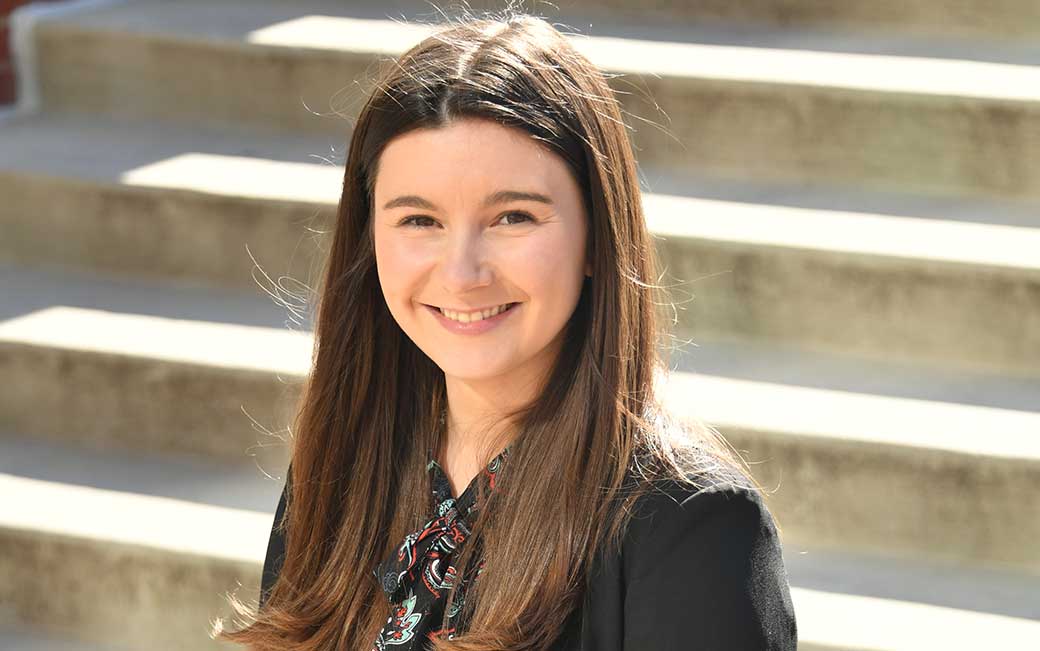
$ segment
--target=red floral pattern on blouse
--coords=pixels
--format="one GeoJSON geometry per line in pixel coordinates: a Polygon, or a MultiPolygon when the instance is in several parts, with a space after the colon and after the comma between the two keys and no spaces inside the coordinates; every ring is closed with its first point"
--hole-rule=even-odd
{"type": "MultiPolygon", "coordinates": [[[[460,614],[465,601],[464,590],[467,580],[459,587],[448,615],[448,625],[441,629],[448,591],[458,579],[459,572],[452,561],[460,547],[469,535],[479,507],[475,502],[478,494],[478,485],[483,484],[485,493],[494,490],[496,477],[509,451],[508,447],[486,465],[457,499],[453,497],[448,479],[440,465],[431,456],[426,469],[430,473],[434,507],[434,516],[419,529],[407,535],[390,558],[379,563],[373,571],[392,606],[392,613],[372,646],[372,651],[428,649],[427,641],[439,637],[453,638],[457,632],[460,614]]],[[[470,581],[475,581],[483,569],[485,560],[480,560],[470,581]]]]}

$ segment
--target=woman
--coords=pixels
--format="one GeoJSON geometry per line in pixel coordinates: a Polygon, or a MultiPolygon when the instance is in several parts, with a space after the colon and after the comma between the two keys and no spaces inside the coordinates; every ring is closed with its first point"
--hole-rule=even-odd
{"type": "Polygon", "coordinates": [[[343,189],[316,318],[314,364],[297,414],[291,464],[273,525],[257,614],[232,601],[249,626],[219,637],[258,649],[654,650],[796,649],[796,627],[778,533],[759,489],[711,428],[674,423],[656,397],[667,368],[658,355],[658,264],[642,211],[635,162],[618,104],[600,72],[543,19],[513,14],[501,20],[470,19],[443,29],[404,54],[383,74],[356,122],[346,163],[343,189]]]}

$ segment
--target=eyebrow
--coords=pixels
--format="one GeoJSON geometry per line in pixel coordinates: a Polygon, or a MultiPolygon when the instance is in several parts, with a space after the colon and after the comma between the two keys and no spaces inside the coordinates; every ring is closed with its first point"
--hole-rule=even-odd
{"type": "MultiPolygon", "coordinates": [[[[500,204],[515,201],[533,201],[553,205],[552,199],[542,193],[511,190],[500,190],[487,196],[483,202],[482,207],[489,207],[500,204]]],[[[434,211],[438,210],[437,206],[428,200],[416,195],[403,195],[388,201],[382,209],[387,210],[399,207],[410,207],[434,211]]]]}

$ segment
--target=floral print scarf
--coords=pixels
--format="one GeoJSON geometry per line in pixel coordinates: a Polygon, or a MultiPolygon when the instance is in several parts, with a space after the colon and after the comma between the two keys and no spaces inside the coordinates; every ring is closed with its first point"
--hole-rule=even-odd
{"type": "Polygon", "coordinates": [[[373,571],[392,607],[392,613],[372,646],[372,651],[409,650],[420,651],[429,648],[426,642],[440,636],[451,640],[459,631],[459,617],[465,602],[464,588],[479,576],[485,563],[481,559],[474,573],[464,579],[458,589],[445,627],[441,627],[448,592],[458,577],[459,571],[453,563],[454,554],[469,535],[479,507],[475,502],[478,494],[478,484],[483,484],[485,494],[495,489],[495,479],[509,451],[508,447],[486,465],[457,499],[453,497],[448,479],[440,465],[430,455],[426,470],[430,473],[434,507],[433,517],[419,529],[407,535],[390,558],[378,564],[373,571]]]}

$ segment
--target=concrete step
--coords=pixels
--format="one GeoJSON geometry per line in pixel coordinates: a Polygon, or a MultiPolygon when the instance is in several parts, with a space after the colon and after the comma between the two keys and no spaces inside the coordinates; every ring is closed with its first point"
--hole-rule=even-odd
{"type": "Polygon", "coordinates": [[[715,427],[746,458],[757,480],[770,491],[769,498],[791,541],[816,547],[875,553],[897,558],[968,561],[997,568],[1014,568],[1040,576],[1040,550],[1035,543],[1040,527],[1040,380],[978,373],[953,373],[921,366],[880,362],[757,344],[700,340],[693,349],[675,352],[670,365],[675,370],[666,390],[666,401],[677,413],[700,419],[715,427]]]}
{"type": "Polygon", "coordinates": [[[179,127],[154,122],[134,124],[108,119],[41,115],[13,117],[0,125],[0,221],[5,235],[0,240],[0,257],[9,261],[90,269],[226,286],[255,287],[255,278],[291,276],[306,280],[317,249],[315,233],[326,230],[336,211],[343,170],[322,158],[342,155],[342,145],[330,138],[276,133],[255,137],[218,129],[179,127]]]}
{"type": "MultiPolygon", "coordinates": [[[[244,600],[255,599],[273,512],[284,478],[280,468],[274,477],[178,460],[109,452],[103,454],[6,436],[0,438],[0,492],[21,496],[0,504],[0,593],[8,607],[4,630],[35,630],[34,637],[60,636],[110,648],[221,649],[207,638],[208,622],[230,614],[222,596],[229,591],[244,600]]],[[[817,550],[783,538],[783,548],[799,625],[800,648],[812,651],[1024,648],[1040,633],[1040,577],[934,562],[907,562],[868,555],[817,550]]]]}
{"type": "MultiPolygon", "coordinates": [[[[963,46],[951,53],[948,46],[919,51],[905,44],[874,52],[865,37],[706,30],[711,38],[644,26],[636,37],[629,28],[600,23],[574,42],[603,69],[623,75],[612,82],[622,97],[642,163],[688,172],[736,178],[778,179],[811,184],[829,182],[935,193],[1040,198],[1040,167],[1035,160],[1040,138],[1040,59],[1037,48],[963,46]]],[[[121,4],[39,22],[33,44],[41,101],[50,109],[238,128],[252,127],[343,135],[369,92],[379,61],[401,53],[428,33],[430,26],[373,16],[372,10],[321,0],[292,3],[240,1],[121,4]]]]}
{"type": "MultiPolygon", "coordinates": [[[[679,335],[769,340],[877,357],[1040,374],[1040,207],[1040,202],[952,199],[832,188],[814,191],[797,186],[737,183],[663,173],[644,166],[646,213],[668,273],[662,284],[672,285],[679,335]]],[[[0,194],[8,198],[0,207],[0,259],[15,263],[95,270],[107,273],[285,293],[316,286],[326,244],[322,235],[333,228],[342,171],[320,156],[343,156],[328,139],[274,134],[262,137],[201,129],[44,114],[17,118],[0,127],[0,194]]]]}
{"type": "Polygon", "coordinates": [[[257,598],[260,575],[274,510],[285,476],[270,480],[254,468],[247,472],[210,463],[111,452],[99,453],[7,437],[0,441],[3,467],[0,471],[0,494],[20,496],[0,506],[0,601],[7,609],[5,626],[125,648],[176,650],[233,649],[233,645],[216,645],[209,637],[211,620],[233,614],[224,596],[230,592],[247,603],[257,598]]]}
{"type": "MultiPolygon", "coordinates": [[[[876,551],[917,558],[943,558],[1012,567],[1040,574],[1040,518],[1023,517],[1023,511],[1040,510],[1040,378],[962,372],[865,360],[780,347],[698,339],[695,347],[675,345],[670,362],[677,371],[667,386],[669,404],[684,416],[697,416],[715,426],[754,463],[752,469],[762,483],[777,491],[770,496],[794,541],[827,548],[876,551]]],[[[287,459],[286,426],[310,361],[309,321],[277,326],[280,309],[217,293],[170,293],[146,284],[80,285],[24,284],[4,306],[15,311],[20,296],[36,296],[37,304],[9,315],[0,325],[0,375],[21,378],[0,395],[0,427],[55,441],[68,441],[103,449],[127,449],[195,455],[241,465],[275,466],[287,459]]]]}
{"type": "Polygon", "coordinates": [[[84,445],[78,441],[55,441],[0,429],[0,473],[47,484],[103,490],[120,495],[130,494],[144,498],[159,498],[185,503],[206,505],[239,512],[273,513],[284,484],[287,459],[259,461],[248,466],[228,464],[218,459],[199,458],[174,452],[122,449],[99,449],[84,445]]]}
{"type": "Polygon", "coordinates": [[[919,651],[923,649],[970,649],[989,648],[1022,651],[1032,649],[1040,628],[1037,606],[1040,589],[1037,578],[927,562],[910,563],[847,553],[832,554],[815,550],[784,551],[792,588],[791,593],[799,627],[799,650],[804,651],[871,651],[882,650],[919,651]]]}
{"type": "Polygon", "coordinates": [[[988,202],[922,201],[920,197],[859,193],[814,193],[790,188],[710,185],[692,189],[688,181],[682,194],[647,193],[644,198],[648,224],[656,238],[678,312],[676,327],[679,337],[771,342],[882,359],[1040,376],[1040,224],[1026,226],[1020,206],[988,202]]]}
{"type": "Polygon", "coordinates": [[[0,293],[6,300],[0,311],[0,369],[22,379],[0,394],[0,426],[60,440],[72,439],[101,448],[128,448],[180,453],[250,464],[287,458],[287,425],[303,379],[309,369],[312,337],[298,328],[303,309],[287,295],[279,306],[260,296],[188,286],[158,285],[137,280],[20,272],[7,268],[0,272],[0,293]]]}

